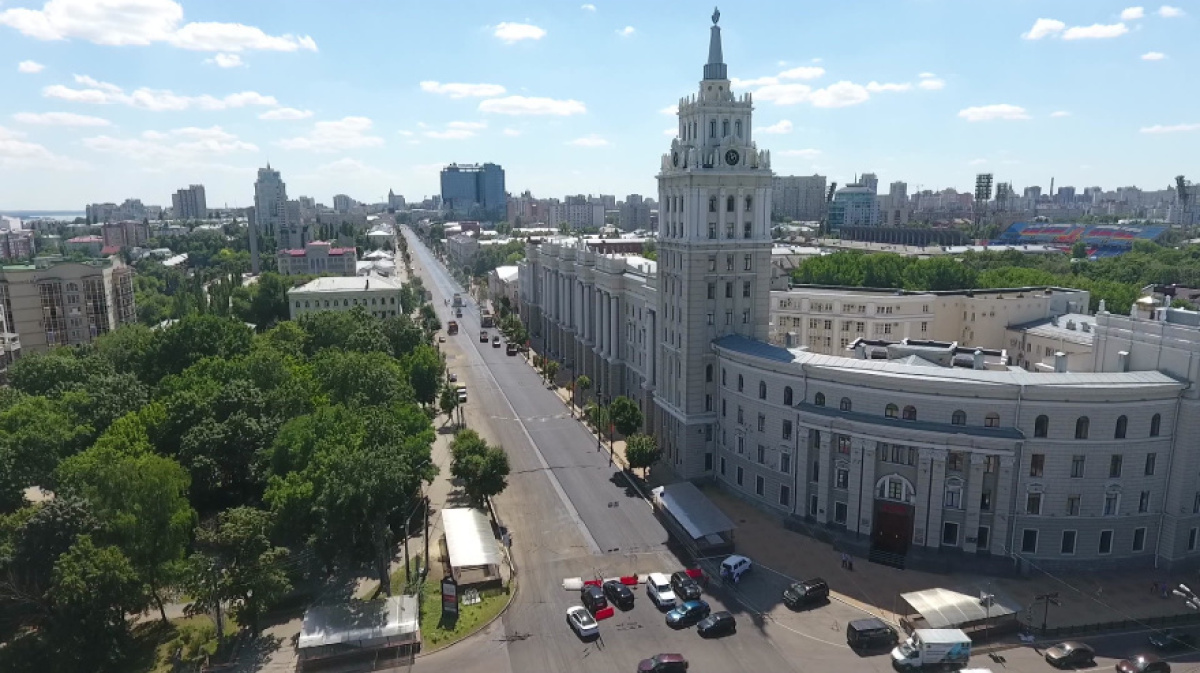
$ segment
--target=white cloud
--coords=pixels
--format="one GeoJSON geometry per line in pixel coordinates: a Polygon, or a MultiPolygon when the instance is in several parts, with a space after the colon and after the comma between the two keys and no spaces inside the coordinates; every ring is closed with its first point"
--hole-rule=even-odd
{"type": "Polygon", "coordinates": [[[1067,29],[1062,35],[1062,40],[1095,39],[1106,39],[1118,37],[1129,32],[1124,23],[1117,23],[1115,24],[1094,24],[1090,26],[1075,26],[1067,29]]]}
{"type": "Polygon", "coordinates": [[[583,137],[577,138],[566,143],[574,146],[591,148],[607,146],[609,142],[603,138],[595,134],[593,134],[583,137]]]}
{"type": "Polygon", "coordinates": [[[1156,52],[1152,51],[1142,55],[1140,58],[1147,61],[1155,61],[1164,60],[1166,57],[1164,53],[1160,52],[1156,52]]]}
{"type": "Polygon", "coordinates": [[[349,176],[360,177],[371,177],[384,175],[384,171],[376,167],[367,164],[357,159],[346,157],[338,160],[317,166],[315,172],[324,176],[337,176],[343,178],[349,176]]]}
{"type": "Polygon", "coordinates": [[[814,159],[821,154],[821,151],[817,149],[810,149],[783,150],[777,153],[783,156],[807,158],[808,159],[814,159]]]}
{"type": "Polygon", "coordinates": [[[278,121],[287,120],[297,120],[309,118],[314,114],[311,110],[303,110],[287,107],[281,107],[261,113],[258,118],[262,120],[278,121]]]}
{"type": "Polygon", "coordinates": [[[970,166],[979,166],[988,163],[988,160],[983,158],[977,158],[969,161],[968,164],[970,166]]]}
{"type": "Polygon", "coordinates": [[[154,163],[170,162],[174,164],[190,165],[216,157],[245,152],[257,152],[259,147],[243,140],[217,126],[207,128],[187,127],[164,132],[146,131],[134,138],[121,138],[104,135],[86,138],[82,141],[84,146],[95,151],[122,156],[136,161],[154,163]]]}
{"type": "Polygon", "coordinates": [[[1061,33],[1066,27],[1065,23],[1056,19],[1038,18],[1028,32],[1022,35],[1023,38],[1029,40],[1036,40],[1061,33]]]}
{"type": "Polygon", "coordinates": [[[824,68],[813,66],[802,66],[780,72],[777,77],[783,79],[796,79],[807,80],[816,79],[822,77],[826,72],[824,68]]]}
{"type": "Polygon", "coordinates": [[[41,9],[15,8],[0,12],[0,25],[7,25],[29,37],[49,41],[77,39],[108,46],[146,45],[164,43],[184,49],[220,52],[237,52],[247,50],[283,51],[318,50],[312,37],[290,35],[272,36],[255,27],[234,23],[201,22],[183,24],[183,7],[173,0],[47,0],[41,9]]]}
{"type": "Polygon", "coordinates": [[[586,113],[586,107],[582,102],[571,99],[561,100],[542,97],[527,97],[514,95],[502,98],[496,98],[482,101],[478,108],[480,112],[513,115],[543,115],[566,116],[586,113]]]}
{"type": "Polygon", "coordinates": [[[942,79],[934,77],[923,78],[918,81],[918,87],[924,90],[939,90],[943,89],[945,85],[945,81],[942,79]]]}
{"type": "Polygon", "coordinates": [[[437,139],[447,139],[456,140],[467,139],[475,136],[479,130],[486,128],[487,124],[482,122],[470,122],[454,121],[448,123],[445,129],[426,131],[423,135],[430,138],[437,139]]]}
{"type": "Polygon", "coordinates": [[[793,129],[793,125],[791,121],[786,119],[780,121],[775,124],[759,129],[759,133],[774,134],[785,134],[790,133],[793,129]]]}
{"type": "Polygon", "coordinates": [[[1144,18],[1144,8],[1140,6],[1125,8],[1121,13],[1120,16],[1121,21],[1129,21],[1144,18]]]}
{"type": "Polygon", "coordinates": [[[596,8],[594,4],[588,3],[581,5],[581,9],[587,11],[591,12],[595,12],[596,8]]]}
{"type": "Polygon", "coordinates": [[[889,92],[901,92],[910,90],[913,86],[909,83],[879,83],[871,80],[866,86],[867,90],[872,93],[889,92]]]}
{"type": "Polygon", "coordinates": [[[994,104],[984,106],[970,107],[959,111],[958,116],[971,122],[1002,120],[1026,120],[1030,118],[1025,109],[1021,107],[1009,104],[994,104]]]}
{"type": "Polygon", "coordinates": [[[172,91],[141,88],[126,94],[121,87],[82,75],[75,75],[75,81],[88,88],[76,89],[61,85],[51,85],[43,89],[43,96],[75,102],[97,104],[122,104],[153,111],[178,111],[196,108],[207,110],[220,110],[250,106],[277,106],[278,102],[274,97],[248,91],[217,97],[211,95],[189,96],[176,94],[172,91]]]}
{"type": "Polygon", "coordinates": [[[930,72],[923,72],[918,74],[918,79],[932,79],[938,77],[934,73],[930,72]]]}
{"type": "Polygon", "coordinates": [[[503,135],[509,137],[516,137],[521,135],[522,133],[520,130],[511,128],[505,128],[503,131],[503,135]]]}
{"type": "Polygon", "coordinates": [[[676,137],[678,129],[673,128],[663,129],[663,135],[670,137],[676,137]]]}
{"type": "Polygon", "coordinates": [[[41,72],[45,67],[44,65],[31,60],[20,61],[18,65],[18,72],[25,74],[35,74],[41,72]]]}
{"type": "Polygon", "coordinates": [[[522,40],[538,40],[545,36],[547,31],[537,26],[526,24],[510,22],[502,22],[495,27],[493,35],[508,44],[512,44],[522,40]]]}
{"type": "Polygon", "coordinates": [[[1052,112],[1050,116],[1053,118],[1063,118],[1071,116],[1070,112],[1062,110],[1052,112]]]}
{"type": "Polygon", "coordinates": [[[382,146],[385,139],[369,134],[374,123],[369,118],[350,116],[336,121],[320,121],[315,123],[311,131],[305,135],[281,140],[277,143],[285,149],[304,150],[316,152],[336,152],[354,148],[382,146]]]}
{"type": "Polygon", "coordinates": [[[634,35],[635,31],[634,27],[626,25],[624,28],[616,30],[616,34],[622,37],[628,37],[634,35]]]}
{"type": "Polygon", "coordinates": [[[36,125],[82,127],[95,127],[112,126],[109,120],[97,117],[64,112],[48,112],[46,113],[18,113],[13,115],[14,120],[22,123],[36,125]]]}
{"type": "Polygon", "coordinates": [[[504,86],[493,84],[449,83],[443,83],[435,81],[421,81],[420,86],[423,91],[433,93],[446,95],[452,98],[483,97],[492,97],[502,95],[507,91],[504,86]]]}
{"type": "Polygon", "coordinates": [[[414,135],[412,131],[406,130],[401,130],[397,132],[400,136],[410,137],[414,135]]]}
{"type": "Polygon", "coordinates": [[[1162,5],[1157,11],[1158,15],[1163,18],[1175,18],[1183,16],[1185,13],[1182,8],[1166,5],[1162,5]]]}
{"type": "Polygon", "coordinates": [[[676,115],[678,112],[678,105],[670,105],[663,108],[658,111],[662,114],[672,116],[676,115]]]}
{"type": "Polygon", "coordinates": [[[754,97],[759,100],[773,102],[779,105],[790,105],[808,102],[813,88],[805,84],[793,83],[788,84],[768,84],[754,92],[754,97]]]}
{"type": "Polygon", "coordinates": [[[239,54],[232,54],[218,53],[212,58],[204,60],[205,64],[214,64],[221,68],[226,68],[245,67],[246,63],[241,58],[239,54]]]}
{"type": "Polygon", "coordinates": [[[779,78],[772,76],[766,76],[762,77],[750,79],[731,78],[731,88],[745,89],[775,85],[779,85],[779,78]]]}
{"type": "Polygon", "coordinates": [[[841,81],[824,88],[813,91],[810,97],[811,102],[814,107],[829,108],[845,107],[862,103],[869,99],[869,93],[866,87],[847,81],[841,81]]]}
{"type": "Polygon", "coordinates": [[[1147,134],[1161,134],[1187,132],[1200,131],[1200,123],[1184,123],[1186,124],[1164,125],[1157,125],[1141,128],[1139,132],[1147,134]]]}
{"type": "Polygon", "coordinates": [[[56,155],[45,147],[39,144],[25,141],[23,133],[0,126],[0,168],[32,168],[37,167],[52,168],[56,170],[74,169],[86,167],[83,163],[73,159],[56,155]]]}

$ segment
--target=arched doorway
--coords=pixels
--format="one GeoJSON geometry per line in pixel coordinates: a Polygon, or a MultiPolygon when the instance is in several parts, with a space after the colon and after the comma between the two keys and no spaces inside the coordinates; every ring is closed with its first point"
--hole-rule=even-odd
{"type": "Polygon", "coordinates": [[[872,533],[872,549],[901,556],[905,555],[911,542],[913,529],[915,489],[910,481],[902,476],[893,473],[882,477],[876,482],[875,493],[875,508],[872,533]]]}

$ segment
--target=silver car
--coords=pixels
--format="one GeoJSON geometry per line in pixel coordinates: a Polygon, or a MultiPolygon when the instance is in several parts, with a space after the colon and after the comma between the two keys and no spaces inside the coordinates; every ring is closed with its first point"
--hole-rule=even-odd
{"type": "Polygon", "coordinates": [[[567,609],[566,616],[567,622],[575,633],[582,639],[593,638],[599,636],[599,631],[598,622],[587,609],[581,606],[574,606],[567,609]]]}

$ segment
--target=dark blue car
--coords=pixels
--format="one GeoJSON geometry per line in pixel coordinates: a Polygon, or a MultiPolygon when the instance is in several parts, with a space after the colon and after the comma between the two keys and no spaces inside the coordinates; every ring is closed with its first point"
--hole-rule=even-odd
{"type": "Polygon", "coordinates": [[[666,623],[671,626],[676,627],[688,626],[706,617],[710,614],[710,607],[708,603],[702,600],[693,600],[684,603],[678,607],[668,612],[666,616],[666,623]]]}

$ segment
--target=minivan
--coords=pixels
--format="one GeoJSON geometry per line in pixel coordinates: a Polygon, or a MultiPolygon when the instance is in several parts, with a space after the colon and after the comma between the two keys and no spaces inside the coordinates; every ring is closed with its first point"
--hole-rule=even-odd
{"type": "Polygon", "coordinates": [[[747,557],[740,555],[731,555],[722,561],[721,566],[721,576],[726,579],[736,582],[740,580],[741,576],[751,569],[751,561],[747,557]]]}
{"type": "Polygon", "coordinates": [[[895,629],[878,618],[869,618],[849,622],[846,630],[847,643],[852,649],[861,651],[870,650],[890,649],[896,646],[899,641],[898,635],[895,629]]]}
{"type": "Polygon", "coordinates": [[[819,577],[791,584],[783,593],[783,601],[789,608],[796,609],[800,607],[828,601],[829,589],[827,582],[819,577]]]}

